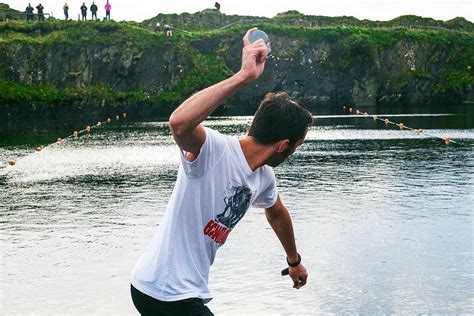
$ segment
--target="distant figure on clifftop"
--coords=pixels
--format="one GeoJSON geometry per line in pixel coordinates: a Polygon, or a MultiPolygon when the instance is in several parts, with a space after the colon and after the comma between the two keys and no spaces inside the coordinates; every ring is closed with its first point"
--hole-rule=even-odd
{"type": "Polygon", "coordinates": [[[172,27],[166,24],[164,26],[164,30],[166,34],[167,37],[172,37],[172,27]]]}
{"type": "Polygon", "coordinates": [[[220,12],[221,4],[220,6],[219,2],[215,2],[215,6],[216,10],[220,12]]]}
{"type": "Polygon", "coordinates": [[[82,16],[82,20],[85,21],[83,20],[87,20],[87,10],[88,10],[84,2],[83,1],[83,5],[80,8],[82,16]]]}
{"type": "Polygon", "coordinates": [[[64,14],[65,18],[65,20],[68,20],[69,18],[68,12],[69,8],[68,4],[66,2],[63,7],[64,14]]]}
{"type": "Polygon", "coordinates": [[[26,10],[26,15],[27,21],[33,21],[34,15],[33,13],[34,9],[29,2],[28,7],[27,5],[25,12],[26,10]]]}
{"type": "Polygon", "coordinates": [[[107,2],[104,8],[105,8],[106,14],[106,20],[110,21],[110,16],[111,6],[109,2],[109,0],[107,0],[107,2]]]}
{"type": "Polygon", "coordinates": [[[44,21],[44,14],[43,12],[44,8],[41,3],[35,8],[37,8],[38,20],[40,21],[44,21]]]}
{"type": "Polygon", "coordinates": [[[90,8],[91,14],[92,14],[91,19],[94,20],[94,16],[96,21],[97,19],[97,12],[98,8],[97,5],[96,6],[94,2],[93,2],[90,8]]]}

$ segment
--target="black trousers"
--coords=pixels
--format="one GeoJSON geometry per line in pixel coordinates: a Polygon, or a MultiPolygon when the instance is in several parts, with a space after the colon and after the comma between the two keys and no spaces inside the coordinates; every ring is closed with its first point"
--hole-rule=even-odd
{"type": "Polygon", "coordinates": [[[143,293],[138,290],[131,284],[131,294],[133,302],[135,306],[141,315],[150,316],[148,315],[161,316],[213,316],[214,314],[210,311],[208,307],[204,305],[202,299],[196,298],[192,298],[178,301],[168,302],[158,300],[143,293]]]}

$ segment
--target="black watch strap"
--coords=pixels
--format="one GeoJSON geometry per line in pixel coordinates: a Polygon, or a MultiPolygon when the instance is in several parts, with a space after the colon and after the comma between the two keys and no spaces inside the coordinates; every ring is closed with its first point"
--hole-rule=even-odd
{"type": "Polygon", "coordinates": [[[296,262],[290,263],[288,260],[288,256],[287,259],[287,264],[291,267],[297,267],[301,262],[301,257],[299,253],[297,253],[298,257],[298,260],[296,262]]]}

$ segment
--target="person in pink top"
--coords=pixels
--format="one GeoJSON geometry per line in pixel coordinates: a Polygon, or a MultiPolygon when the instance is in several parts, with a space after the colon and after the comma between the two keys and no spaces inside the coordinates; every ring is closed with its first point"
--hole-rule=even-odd
{"type": "Polygon", "coordinates": [[[111,6],[109,2],[109,0],[107,0],[107,2],[105,6],[106,16],[106,20],[109,20],[110,22],[110,16],[111,6]]]}

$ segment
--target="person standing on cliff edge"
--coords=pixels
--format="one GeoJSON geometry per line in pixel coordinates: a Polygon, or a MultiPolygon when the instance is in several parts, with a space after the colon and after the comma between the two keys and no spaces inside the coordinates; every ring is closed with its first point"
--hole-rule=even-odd
{"type": "Polygon", "coordinates": [[[69,12],[69,7],[67,3],[65,3],[63,7],[64,14],[65,16],[65,20],[68,20],[69,19],[68,10],[69,12]]]}
{"type": "Polygon", "coordinates": [[[34,8],[30,5],[32,4],[30,2],[26,8],[26,14],[27,22],[29,21],[33,21],[34,17],[34,13],[33,15],[34,8]]]}
{"type": "Polygon", "coordinates": [[[97,11],[98,9],[97,4],[96,6],[94,2],[93,2],[90,8],[91,14],[91,19],[93,20],[97,20],[97,11]]]}
{"type": "Polygon", "coordinates": [[[165,24],[164,27],[164,31],[167,37],[171,37],[173,36],[172,27],[167,24],[165,24]]]}
{"type": "Polygon", "coordinates": [[[298,289],[306,284],[308,274],[297,251],[291,217],[278,195],[273,169],[287,159],[303,142],[309,127],[313,121],[311,113],[300,103],[283,92],[267,93],[257,110],[247,135],[240,139],[222,134],[201,124],[220,105],[230,96],[255,80],[263,73],[268,50],[266,43],[260,39],[251,44],[248,37],[255,29],[248,30],[244,36],[241,69],[231,77],[195,94],[182,103],[169,117],[169,127],[180,152],[180,164],[174,189],[167,206],[166,212],[148,248],[138,261],[133,271],[131,279],[131,294],[134,305],[142,315],[214,315],[205,304],[213,298],[208,288],[209,272],[217,251],[225,242],[232,230],[244,216],[250,206],[265,209],[266,218],[283,246],[294,288],[298,289]]]}
{"type": "Polygon", "coordinates": [[[107,0],[107,2],[105,6],[104,6],[106,13],[106,20],[110,21],[110,18],[111,6],[109,2],[109,0],[107,0]]]}
{"type": "Polygon", "coordinates": [[[87,9],[88,11],[86,4],[85,6],[85,2],[83,2],[82,6],[80,8],[82,18],[82,22],[83,21],[87,20],[87,9]]]}
{"type": "Polygon", "coordinates": [[[43,21],[45,20],[44,17],[44,8],[40,2],[39,5],[35,8],[37,9],[38,19],[39,21],[43,21]]]}

